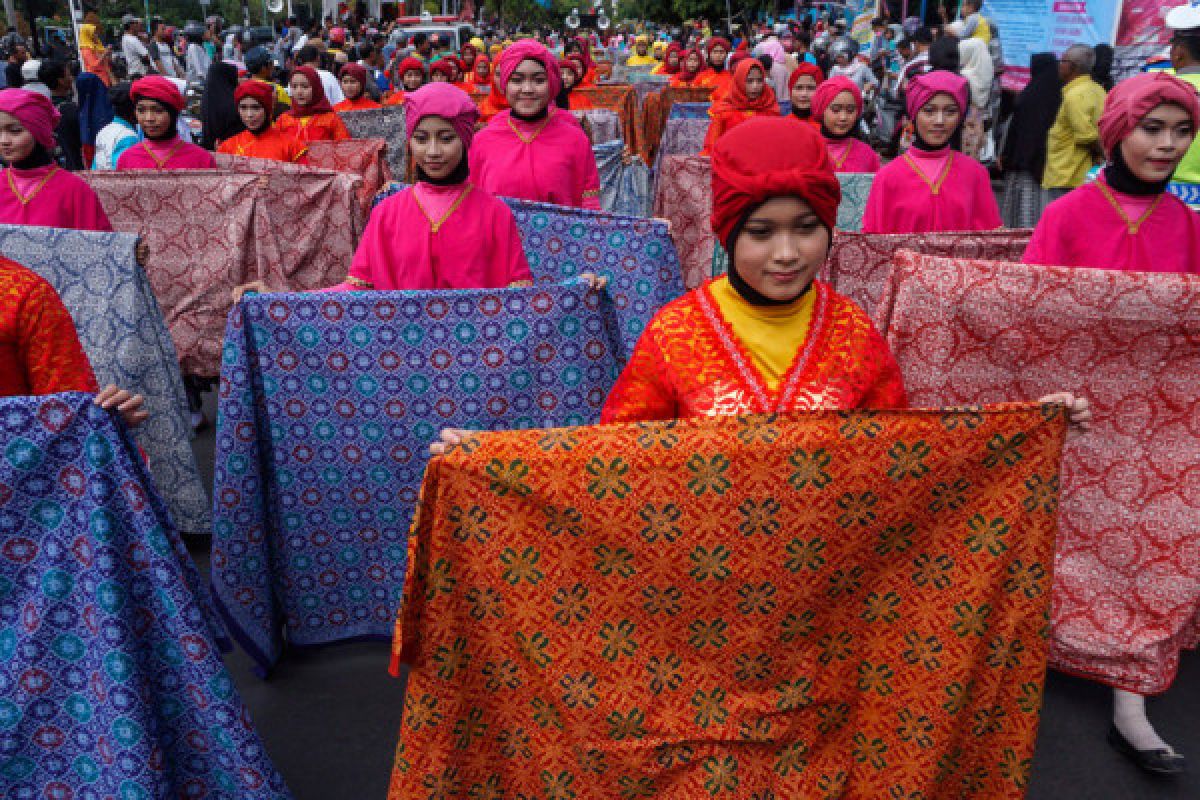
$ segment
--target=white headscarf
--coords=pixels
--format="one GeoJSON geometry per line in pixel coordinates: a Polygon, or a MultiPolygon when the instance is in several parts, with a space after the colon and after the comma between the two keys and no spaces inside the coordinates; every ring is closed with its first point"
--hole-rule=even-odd
{"type": "Polygon", "coordinates": [[[994,66],[987,46],[981,39],[975,38],[960,40],[958,47],[961,61],[960,74],[967,79],[970,86],[972,104],[980,108],[986,108],[989,99],[994,78],[994,66]]]}

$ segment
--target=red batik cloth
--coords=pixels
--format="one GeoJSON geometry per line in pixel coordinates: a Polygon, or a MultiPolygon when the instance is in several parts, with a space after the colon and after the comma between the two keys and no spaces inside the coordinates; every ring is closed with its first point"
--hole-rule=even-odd
{"type": "Polygon", "coordinates": [[[175,344],[183,374],[213,377],[220,375],[222,341],[234,286],[262,279],[274,291],[303,291],[333,286],[345,279],[362,227],[358,176],[265,160],[220,155],[248,171],[93,171],[81,174],[98,195],[116,230],[141,235],[149,250],[145,271],[175,344]]]}
{"type": "Polygon", "coordinates": [[[861,307],[881,330],[887,327],[879,306],[889,284],[894,254],[903,249],[937,256],[1018,262],[1030,240],[1030,231],[1003,229],[997,231],[921,234],[868,234],[837,232],[827,261],[819,274],[836,291],[861,307]]]}
{"type": "Polygon", "coordinates": [[[677,798],[1020,798],[1027,785],[1040,711],[1057,506],[1057,473],[1065,423],[1057,407],[1013,406],[970,411],[828,412],[484,434],[429,464],[410,541],[410,564],[394,642],[393,666],[411,664],[390,796],[393,800],[478,797],[677,798]]]}
{"type": "Polygon", "coordinates": [[[1064,455],[1061,527],[1055,567],[1051,660],[1053,667],[1136,692],[1151,694],[1167,690],[1176,675],[1180,650],[1195,646],[1200,612],[1200,405],[1196,390],[1200,364],[1200,277],[942,259],[900,252],[890,288],[882,304],[891,323],[885,333],[903,372],[911,403],[922,405],[978,403],[1037,397],[1062,389],[1085,394],[1095,410],[1092,431],[1072,436],[1064,455]]]}
{"type": "Polygon", "coordinates": [[[0,256],[0,397],[50,394],[64,392],[96,392],[98,387],[89,361],[84,352],[72,319],[54,289],[43,278],[13,261],[0,256]]]}
{"type": "Polygon", "coordinates": [[[711,226],[712,196],[712,177],[710,159],[697,155],[664,155],[661,160],[655,189],[654,216],[669,221],[682,269],[684,286],[689,289],[697,288],[711,277],[713,251],[716,241],[711,226]]]}
{"type": "Polygon", "coordinates": [[[773,391],[718,306],[710,283],[683,296],[659,311],[642,334],[629,361],[609,395],[602,413],[602,422],[622,422],[819,409],[902,408],[907,405],[899,370],[885,343],[863,311],[819,281],[814,281],[815,302],[809,331],[790,368],[773,391]]]}

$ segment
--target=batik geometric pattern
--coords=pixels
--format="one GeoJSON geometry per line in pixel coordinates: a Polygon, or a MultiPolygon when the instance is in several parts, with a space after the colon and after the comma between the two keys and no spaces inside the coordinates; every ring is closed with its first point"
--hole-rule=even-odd
{"type": "Polygon", "coordinates": [[[590,132],[590,140],[594,146],[614,142],[623,142],[621,128],[621,120],[615,112],[607,109],[584,110],[572,111],[573,116],[590,132]]]}
{"type": "Polygon", "coordinates": [[[150,471],[178,530],[207,535],[211,531],[210,500],[201,482],[189,439],[186,401],[175,350],[150,287],[135,254],[137,238],[126,234],[88,232],[30,226],[0,226],[0,254],[17,261],[50,282],[71,314],[81,342],[100,384],[113,384],[144,396],[149,418],[132,433],[146,455],[150,471]]]}
{"type": "Polygon", "coordinates": [[[357,193],[362,179],[353,175],[298,168],[256,174],[203,170],[104,172],[80,173],[97,193],[115,229],[140,235],[150,249],[145,271],[172,336],[183,374],[210,377],[220,375],[221,341],[234,287],[258,279],[275,289],[306,290],[336,285],[346,276],[363,224],[357,193]]]}
{"type": "Polygon", "coordinates": [[[638,94],[631,85],[600,85],[576,88],[574,91],[588,98],[594,108],[614,111],[621,120],[622,137],[627,147],[636,152],[639,148],[641,120],[639,109],[638,94]]]}
{"type": "Polygon", "coordinates": [[[498,429],[594,423],[618,371],[612,302],[575,281],[571,285],[502,290],[255,295],[237,306],[230,317],[220,395],[214,497],[213,585],[240,642],[265,672],[281,655],[284,644],[309,645],[389,634],[403,584],[407,555],[407,534],[430,444],[443,428],[498,429]]]}
{"type": "Polygon", "coordinates": [[[1063,460],[1061,529],[1056,557],[1050,656],[1052,666],[1141,694],[1165,692],[1175,678],[1180,650],[1196,646],[1200,619],[1200,424],[1200,277],[942,259],[900,252],[883,306],[889,308],[887,337],[903,371],[912,404],[973,403],[1032,398],[1067,389],[1087,396],[1095,412],[1091,431],[1071,436],[1063,460]]]}
{"type": "Polygon", "coordinates": [[[211,800],[281,800],[291,796],[270,761],[218,651],[214,613],[196,571],[144,469],[138,451],[111,413],[100,410],[86,394],[66,394],[0,400],[0,649],[0,795],[6,798],[207,798],[211,800]]]}
{"type": "Polygon", "coordinates": [[[406,172],[406,108],[402,105],[342,112],[339,115],[354,139],[382,139],[387,142],[387,158],[393,177],[405,176],[406,172]]]}
{"type": "Polygon", "coordinates": [[[600,204],[604,211],[634,217],[649,217],[652,209],[652,184],[651,171],[641,159],[635,157],[627,165],[624,160],[624,145],[620,140],[593,146],[600,182],[600,204]]]}
{"type": "Polygon", "coordinates": [[[695,420],[479,436],[430,464],[413,533],[413,557],[393,645],[393,666],[411,664],[390,796],[394,800],[464,797],[587,798],[1018,798],[1025,794],[1039,718],[1055,530],[1057,473],[1065,426],[1060,408],[1023,405],[963,411],[837,412],[695,420]]]}

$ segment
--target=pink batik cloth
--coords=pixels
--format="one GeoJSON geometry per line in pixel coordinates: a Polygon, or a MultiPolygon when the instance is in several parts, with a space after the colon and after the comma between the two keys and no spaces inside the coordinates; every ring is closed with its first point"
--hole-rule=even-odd
{"type": "Polygon", "coordinates": [[[1002,222],[987,170],[978,162],[963,154],[946,150],[928,152],[911,147],[906,153],[882,168],[876,174],[865,209],[862,229],[864,233],[921,233],[993,230],[1001,227],[1002,222]]]}
{"type": "Polygon", "coordinates": [[[0,224],[30,225],[106,232],[114,230],[96,194],[83,179],[53,164],[28,170],[6,169],[0,183],[0,224]]]}
{"type": "Polygon", "coordinates": [[[334,289],[367,288],[355,283],[362,282],[377,290],[486,289],[503,288],[519,281],[533,281],[514,216],[504,203],[471,183],[441,187],[420,183],[385,200],[374,209],[352,261],[348,280],[334,289]]]}
{"type": "Polygon", "coordinates": [[[216,164],[212,153],[196,145],[184,142],[177,137],[165,141],[144,140],[124,151],[118,159],[116,166],[118,170],[137,170],[216,169],[216,164]]]}
{"type": "Polygon", "coordinates": [[[1080,187],[1047,206],[1022,259],[1027,264],[1082,267],[1167,273],[1200,273],[1200,216],[1176,197],[1165,193],[1148,197],[1125,195],[1114,190],[1101,178],[1080,187]]]}
{"type": "Polygon", "coordinates": [[[586,135],[580,125],[570,113],[551,108],[546,119],[530,123],[513,118],[507,110],[497,115],[475,138],[470,151],[470,169],[472,180],[481,188],[492,195],[552,203],[565,206],[598,210],[600,183],[593,153],[586,135]]]}

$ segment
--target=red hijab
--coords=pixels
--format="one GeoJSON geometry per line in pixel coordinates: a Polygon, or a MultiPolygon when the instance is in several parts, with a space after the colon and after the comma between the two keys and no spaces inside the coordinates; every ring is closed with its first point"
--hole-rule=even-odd
{"type": "Polygon", "coordinates": [[[732,112],[753,112],[757,114],[779,115],[779,107],[773,90],[766,78],[766,71],[757,59],[748,58],[739,62],[734,70],[730,91],[712,106],[711,115],[715,118],[718,114],[732,112]],[[763,91],[753,100],[747,96],[746,85],[750,72],[757,68],[764,77],[763,91]]]}
{"type": "Polygon", "coordinates": [[[492,77],[491,62],[487,55],[478,54],[470,74],[471,84],[478,86],[490,86],[492,82],[492,77]],[[479,77],[477,70],[481,63],[488,68],[486,73],[483,77],[479,77]]]}
{"type": "Polygon", "coordinates": [[[718,36],[714,36],[706,43],[704,55],[705,68],[712,69],[715,71],[725,71],[726,67],[723,62],[719,68],[713,68],[710,62],[712,52],[717,46],[721,46],[725,49],[727,53],[732,50],[732,44],[728,39],[718,36]]]}
{"type": "Polygon", "coordinates": [[[840,76],[836,76],[821,83],[813,94],[811,102],[811,108],[813,119],[820,124],[823,120],[824,113],[841,93],[846,92],[851,95],[856,105],[858,118],[862,117],[864,102],[861,92],[856,84],[848,78],[840,76]]]}
{"type": "Polygon", "coordinates": [[[673,75],[680,73],[682,70],[682,59],[684,51],[683,47],[677,42],[671,42],[668,46],[664,54],[662,65],[662,74],[673,75]],[[679,53],[681,60],[679,66],[671,67],[670,62],[670,56],[674,53],[679,53]]]}
{"type": "Polygon", "coordinates": [[[690,82],[696,79],[697,76],[707,68],[704,54],[697,49],[690,49],[684,51],[681,58],[680,67],[677,76],[679,80],[686,82],[690,82]],[[700,66],[696,71],[692,72],[687,71],[686,63],[692,54],[698,55],[700,66]]]}
{"type": "Polygon", "coordinates": [[[305,66],[294,68],[292,75],[300,75],[306,78],[311,88],[311,100],[309,104],[302,106],[294,102],[290,113],[296,117],[305,117],[327,112],[333,112],[333,108],[326,96],[320,76],[315,69],[305,66]]]}

